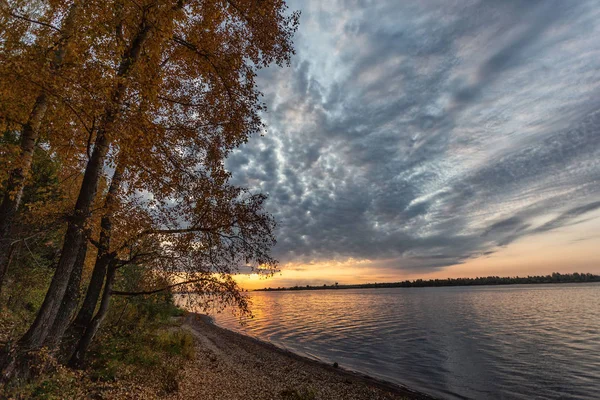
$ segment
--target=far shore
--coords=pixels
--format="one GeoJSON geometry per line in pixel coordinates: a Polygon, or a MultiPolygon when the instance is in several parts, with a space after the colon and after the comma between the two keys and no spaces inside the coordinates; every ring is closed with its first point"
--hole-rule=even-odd
{"type": "Polygon", "coordinates": [[[274,288],[268,287],[252,290],[255,291],[292,291],[315,290],[369,289],[402,288],[448,287],[485,286],[522,285],[580,283],[595,283],[600,282],[600,275],[588,273],[559,273],[555,272],[550,275],[529,276],[523,277],[516,276],[512,277],[486,276],[488,277],[432,279],[426,280],[420,279],[395,282],[348,284],[312,285],[274,288]]]}
{"type": "Polygon", "coordinates": [[[192,332],[197,340],[197,357],[184,371],[179,390],[172,398],[240,399],[325,400],[430,399],[434,399],[431,396],[391,383],[301,356],[271,344],[215,325],[209,317],[201,314],[189,313],[185,319],[184,326],[192,332]]]}

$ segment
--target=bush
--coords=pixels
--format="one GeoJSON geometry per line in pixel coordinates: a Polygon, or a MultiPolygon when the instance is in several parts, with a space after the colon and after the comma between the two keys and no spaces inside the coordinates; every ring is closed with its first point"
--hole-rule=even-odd
{"type": "MultiPolygon", "coordinates": [[[[123,298],[115,298],[110,311],[90,350],[88,368],[83,371],[74,371],[60,366],[55,370],[40,376],[33,382],[8,389],[4,393],[0,388],[0,398],[29,399],[52,399],[102,397],[102,393],[137,388],[144,388],[158,394],[165,394],[177,391],[180,371],[195,354],[195,341],[193,335],[180,327],[181,321],[180,317],[184,312],[173,305],[169,294],[158,296],[150,296],[127,299],[123,298]]],[[[32,295],[25,299],[31,302],[32,295]]],[[[23,310],[24,315],[28,317],[27,311],[23,310]]]]}
{"type": "Polygon", "coordinates": [[[90,353],[92,379],[107,382],[134,380],[145,385],[153,385],[156,389],[165,393],[177,391],[179,373],[186,360],[193,359],[195,352],[195,343],[193,335],[180,327],[179,317],[184,314],[182,310],[174,306],[171,295],[166,294],[128,298],[115,298],[104,326],[100,331],[90,353]]]}

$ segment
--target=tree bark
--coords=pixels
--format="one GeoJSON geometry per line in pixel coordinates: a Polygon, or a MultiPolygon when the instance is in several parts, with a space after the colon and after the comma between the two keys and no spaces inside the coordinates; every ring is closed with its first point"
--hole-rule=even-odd
{"type": "Polygon", "coordinates": [[[76,368],[81,368],[85,362],[85,357],[90,345],[107,313],[110,301],[110,297],[116,271],[115,265],[111,264],[108,269],[106,279],[106,283],[104,289],[100,306],[96,314],[86,328],[85,332],[78,344],[74,353],[69,362],[69,366],[76,368]]]}
{"type": "Polygon", "coordinates": [[[85,225],[89,218],[90,210],[96,194],[98,183],[108,149],[108,141],[105,135],[99,135],[92,156],[88,162],[73,216],[69,220],[61,254],[58,265],[43,303],[33,324],[19,342],[20,347],[25,350],[37,348],[41,346],[53,325],[67,288],[68,282],[73,271],[79,250],[86,243],[87,237],[85,230],[85,225]]]}
{"type": "Polygon", "coordinates": [[[103,287],[108,265],[110,261],[110,257],[97,257],[89,286],[88,286],[83,304],[74,320],[69,326],[65,335],[63,336],[62,351],[67,358],[72,355],[78,342],[81,338],[86,328],[92,320],[99,299],[102,292],[103,287]]]}
{"type": "MultiPolygon", "coordinates": [[[[17,166],[10,172],[5,194],[0,209],[0,288],[3,283],[10,262],[9,251],[11,244],[11,229],[20,204],[27,176],[30,172],[36,142],[39,136],[39,130],[48,107],[48,95],[42,91],[37,97],[27,121],[21,131],[20,153],[17,166]]],[[[79,1],[75,1],[71,6],[62,26],[58,46],[50,65],[50,69],[54,74],[60,69],[67,53],[69,39],[74,34],[75,23],[80,7],[79,1]]]]}
{"type": "Polygon", "coordinates": [[[64,339],[64,351],[68,356],[74,351],[73,347],[82,336],[86,328],[90,323],[92,319],[99,299],[101,294],[108,265],[115,258],[110,252],[110,242],[112,231],[112,217],[111,212],[118,201],[117,196],[123,177],[124,167],[124,162],[119,162],[114,172],[104,205],[106,212],[101,221],[101,228],[100,237],[98,243],[98,252],[91,278],[83,303],[74,321],[72,322],[64,339]]]}
{"type": "Polygon", "coordinates": [[[4,281],[5,276],[14,254],[15,250],[16,244],[10,244],[7,249],[2,248],[0,251],[1,252],[0,259],[3,256],[7,258],[2,259],[0,266],[0,294],[2,290],[2,284],[4,281]]]}
{"type": "Polygon", "coordinates": [[[80,247],[73,272],[70,277],[66,292],[53,325],[43,345],[52,351],[56,350],[62,339],[77,306],[80,295],[81,276],[87,253],[87,243],[80,247]]]}

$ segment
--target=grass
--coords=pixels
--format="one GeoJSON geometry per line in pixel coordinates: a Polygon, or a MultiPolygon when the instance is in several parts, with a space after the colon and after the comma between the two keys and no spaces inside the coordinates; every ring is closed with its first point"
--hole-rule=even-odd
{"type": "Polygon", "coordinates": [[[183,364],[195,356],[195,343],[192,334],[180,327],[182,311],[174,306],[168,297],[156,297],[138,298],[134,300],[116,299],[112,307],[113,313],[107,319],[106,327],[91,350],[90,378],[102,382],[115,382],[123,380],[135,380],[145,385],[150,384],[161,393],[171,393],[178,389],[177,377],[183,364]]]}
{"type": "MultiPolygon", "coordinates": [[[[16,387],[0,389],[0,398],[15,399],[66,399],[89,398],[155,398],[177,391],[179,375],[183,367],[195,354],[195,342],[192,334],[180,327],[184,311],[174,306],[169,295],[113,299],[109,313],[100,330],[89,353],[87,369],[79,371],[73,370],[55,364],[51,371],[38,377],[33,381],[16,387]]],[[[43,300],[44,284],[40,283],[25,289],[15,287],[3,294],[0,305],[0,334],[4,340],[17,337],[23,332],[35,316],[35,312],[43,300]],[[20,290],[20,296],[11,296],[16,290],[20,290]]]]}

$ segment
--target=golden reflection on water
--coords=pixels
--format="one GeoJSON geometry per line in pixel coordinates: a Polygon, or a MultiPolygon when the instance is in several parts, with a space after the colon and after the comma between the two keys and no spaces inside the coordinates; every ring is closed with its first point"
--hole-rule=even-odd
{"type": "Polygon", "coordinates": [[[255,317],[243,326],[226,314],[216,316],[217,323],[272,342],[296,352],[331,362],[445,398],[574,398],[594,398],[600,391],[600,284],[564,284],[560,285],[516,285],[497,287],[405,288],[386,289],[267,292],[251,292],[255,317]]]}

